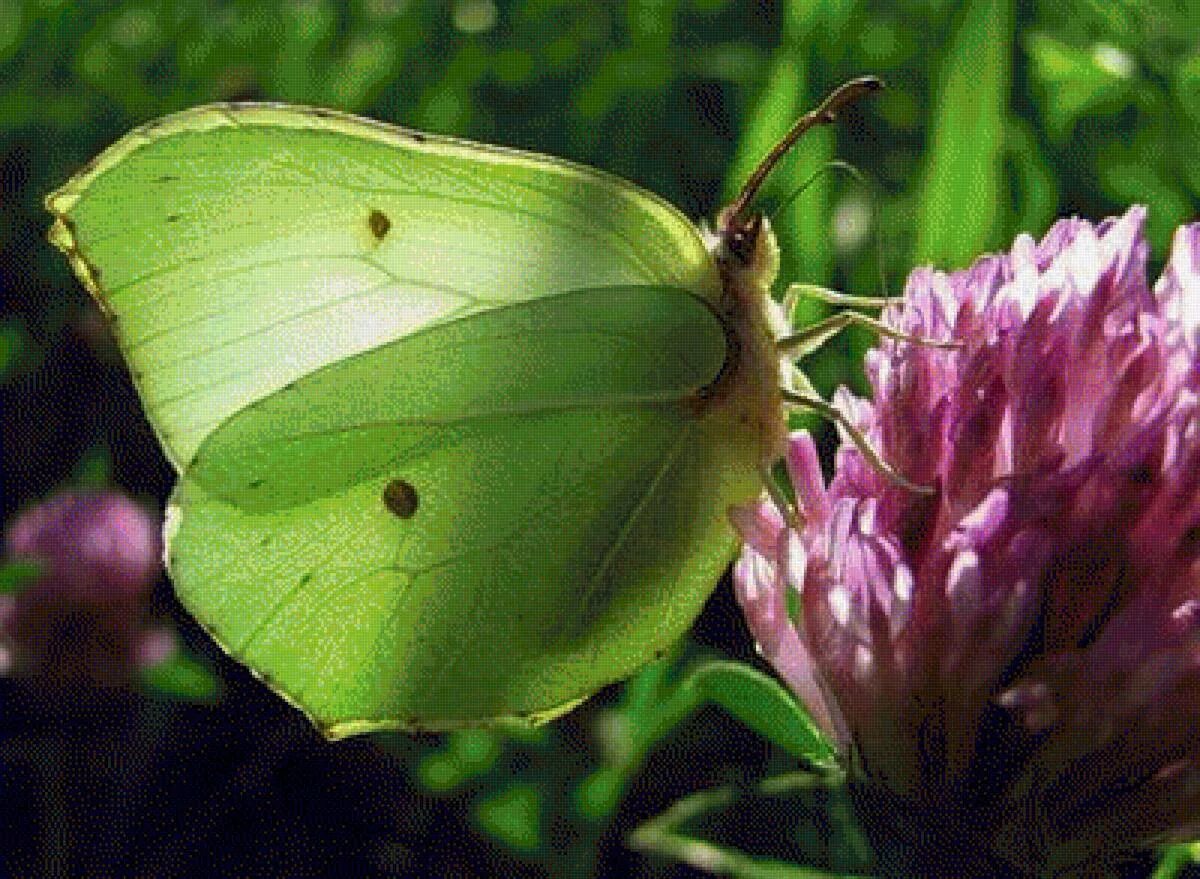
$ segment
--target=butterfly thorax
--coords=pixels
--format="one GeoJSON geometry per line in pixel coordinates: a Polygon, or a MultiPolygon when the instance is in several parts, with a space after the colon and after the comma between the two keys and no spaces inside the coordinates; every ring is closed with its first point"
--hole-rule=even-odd
{"type": "Polygon", "coordinates": [[[719,270],[723,291],[719,307],[729,340],[729,358],[725,369],[708,397],[708,405],[730,409],[739,422],[750,426],[760,437],[764,461],[772,461],[781,456],[786,445],[787,422],[779,388],[788,384],[793,366],[786,358],[780,358],[775,340],[788,333],[789,324],[783,310],[771,295],[771,287],[779,270],[779,248],[766,218],[756,215],[734,228],[729,226],[725,217],[719,218],[717,231],[705,233],[705,242],[719,270]]]}

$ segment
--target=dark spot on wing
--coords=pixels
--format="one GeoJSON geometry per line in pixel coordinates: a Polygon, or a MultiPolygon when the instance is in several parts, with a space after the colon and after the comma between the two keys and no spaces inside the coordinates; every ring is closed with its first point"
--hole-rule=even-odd
{"type": "Polygon", "coordinates": [[[418,143],[425,143],[428,139],[426,135],[422,132],[410,130],[408,133],[412,140],[418,143]]]}
{"type": "Polygon", "coordinates": [[[182,218],[180,214],[170,214],[165,217],[165,222],[170,223],[178,222],[177,221],[182,218]]]}
{"type": "Polygon", "coordinates": [[[266,547],[270,544],[272,539],[270,535],[264,535],[260,540],[260,546],[266,547]]]}
{"type": "Polygon", "coordinates": [[[261,478],[257,478],[248,483],[248,488],[252,489],[256,489],[261,487],[265,484],[265,480],[261,478]]]}
{"type": "Polygon", "coordinates": [[[178,181],[180,178],[176,175],[166,174],[168,175],[162,175],[155,179],[155,183],[169,183],[178,181]]]}
{"type": "Polygon", "coordinates": [[[392,224],[389,218],[381,211],[377,209],[372,209],[369,214],[368,219],[368,225],[372,234],[377,241],[382,241],[390,229],[392,224]]]}
{"type": "Polygon", "coordinates": [[[383,503],[392,514],[402,519],[409,519],[415,514],[419,503],[419,497],[414,485],[402,479],[393,479],[385,487],[382,494],[383,503]]]}
{"type": "Polygon", "coordinates": [[[299,581],[299,585],[303,586],[310,582],[313,577],[313,572],[309,571],[302,575],[299,581]]]}

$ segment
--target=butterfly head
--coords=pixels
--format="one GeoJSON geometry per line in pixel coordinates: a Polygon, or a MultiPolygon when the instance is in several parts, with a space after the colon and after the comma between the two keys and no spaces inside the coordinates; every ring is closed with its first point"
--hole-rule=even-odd
{"type": "Polygon", "coordinates": [[[763,214],[755,212],[744,217],[736,216],[729,207],[718,215],[715,232],[710,237],[710,250],[725,280],[727,291],[732,285],[743,300],[767,296],[779,270],[779,249],[769,221],[763,214]]]}
{"type": "Polygon", "coordinates": [[[883,87],[882,81],[871,75],[848,81],[834,90],[814,109],[800,117],[754,168],[730,204],[719,213],[713,242],[710,249],[728,283],[731,276],[740,281],[745,288],[769,287],[778,270],[778,249],[768,222],[762,213],[754,208],[757,197],[771,173],[802,136],[813,127],[829,124],[836,120],[843,110],[863,97],[883,87]]]}
{"type": "Polygon", "coordinates": [[[762,214],[754,213],[744,220],[732,217],[730,212],[726,211],[721,214],[718,225],[718,233],[721,237],[724,248],[729,257],[737,260],[744,265],[750,265],[753,260],[766,219],[762,214]]]}

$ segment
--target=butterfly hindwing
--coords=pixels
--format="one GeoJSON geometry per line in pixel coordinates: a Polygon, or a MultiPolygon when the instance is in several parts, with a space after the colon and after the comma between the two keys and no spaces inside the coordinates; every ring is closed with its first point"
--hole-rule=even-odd
{"type": "Polygon", "coordinates": [[[719,375],[725,354],[724,331],[705,303],[678,289],[626,287],[585,290],[523,303],[436,327],[327,367],[233,416],[205,441],[177,494],[169,564],[182,600],[234,656],[256,669],[332,734],[390,725],[443,728],[486,718],[549,712],[627,674],[686,629],[726,562],[733,543],[723,519],[722,492],[712,491],[711,476],[724,470],[706,424],[694,414],[700,392],[719,375]]]}

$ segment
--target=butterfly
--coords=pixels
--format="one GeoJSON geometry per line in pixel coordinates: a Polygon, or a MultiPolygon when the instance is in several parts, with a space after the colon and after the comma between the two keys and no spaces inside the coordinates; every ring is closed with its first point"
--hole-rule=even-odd
{"type": "Polygon", "coordinates": [[[770,293],[779,255],[769,223],[750,204],[772,168],[800,135],[880,84],[865,77],[837,89],[770,152],[711,230],[694,224],[668,203],[620,178],[558,159],[411,131],[322,109],[270,104],[209,104],[132,130],[46,199],[54,220],[50,235],[108,318],[162,447],[179,475],[164,523],[168,567],[180,600],[218,642],[333,738],[381,728],[440,729],[510,718],[548,720],[668,649],[690,625],[738,548],[725,511],[763,491],[763,471],[784,449],[787,403],[819,407],[779,342],[820,336],[791,333],[770,293]]]}

